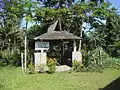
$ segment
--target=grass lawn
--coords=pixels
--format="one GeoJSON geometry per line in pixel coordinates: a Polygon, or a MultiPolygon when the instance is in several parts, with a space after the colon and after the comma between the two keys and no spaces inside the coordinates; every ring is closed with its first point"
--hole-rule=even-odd
{"type": "Polygon", "coordinates": [[[120,71],[116,70],[109,70],[111,69],[106,70],[102,73],[95,73],[97,72],[91,73],[70,73],[66,72],[51,74],[29,74],[23,75],[20,68],[10,67],[0,67],[0,90],[99,90],[97,89],[102,88],[118,77],[120,76],[120,71]]]}

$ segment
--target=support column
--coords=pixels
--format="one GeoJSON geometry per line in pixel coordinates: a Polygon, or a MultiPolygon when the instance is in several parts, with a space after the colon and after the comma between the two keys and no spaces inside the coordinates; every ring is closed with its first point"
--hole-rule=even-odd
{"type": "Polygon", "coordinates": [[[47,62],[47,60],[46,53],[44,52],[40,52],[42,53],[34,53],[35,63],[35,70],[38,71],[40,70],[40,65],[42,65],[46,66],[47,62]]]}
{"type": "Polygon", "coordinates": [[[81,63],[82,63],[82,56],[81,51],[76,51],[76,41],[74,39],[73,46],[72,58],[72,62],[73,64],[75,59],[77,61],[81,63]]]}
{"type": "Polygon", "coordinates": [[[73,43],[73,51],[76,52],[76,40],[74,40],[73,43]]]}
{"type": "Polygon", "coordinates": [[[75,59],[77,61],[81,63],[82,63],[82,55],[80,51],[74,52],[73,50],[72,55],[72,62],[73,64],[75,59]]]}

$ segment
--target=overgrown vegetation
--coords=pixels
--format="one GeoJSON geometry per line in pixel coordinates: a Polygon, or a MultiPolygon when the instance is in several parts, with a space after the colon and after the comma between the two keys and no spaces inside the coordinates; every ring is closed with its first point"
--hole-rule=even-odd
{"type": "MultiPolygon", "coordinates": [[[[63,31],[67,31],[72,33],[83,38],[82,44],[81,45],[81,41],[77,41],[77,51],[80,50],[82,51],[83,59],[83,63],[79,65],[79,63],[74,63],[77,72],[78,71],[95,71],[96,69],[100,70],[104,68],[114,68],[119,69],[119,65],[120,59],[116,60],[115,58],[119,58],[120,56],[120,16],[117,12],[117,10],[113,7],[112,6],[110,2],[104,2],[104,0],[89,0],[87,3],[86,0],[78,0],[76,3],[75,0],[22,0],[4,0],[0,1],[0,36],[0,65],[9,65],[19,66],[20,64],[20,53],[23,52],[24,48],[24,38],[27,34],[27,52],[30,57],[26,57],[28,58],[28,60],[34,59],[32,57],[34,50],[34,42],[33,38],[42,34],[46,32],[48,27],[57,20],[60,19],[63,31]],[[29,28],[28,27],[29,22],[33,22],[36,24],[35,25],[29,28]],[[21,23],[25,18],[25,25],[21,27],[21,23]]],[[[55,57],[51,54],[54,54],[59,61],[58,62],[62,59],[62,55],[57,55],[62,52],[61,49],[57,49],[53,47],[54,48],[53,53],[50,52],[49,57],[55,57]],[[55,51],[56,50],[57,53],[54,53],[55,51]]],[[[56,62],[54,62],[51,60],[52,61],[48,61],[49,72],[52,73],[55,71],[55,66],[56,62]]],[[[73,48],[69,45],[66,46],[68,50],[73,48]]],[[[60,47],[61,48],[58,44],[56,47],[60,47]]],[[[30,68],[31,72],[32,68],[30,68]]]]}
{"type": "Polygon", "coordinates": [[[21,59],[20,54],[16,51],[12,52],[5,50],[0,52],[0,57],[1,61],[0,62],[5,64],[7,65],[11,64],[10,65],[16,66],[20,66],[21,60],[20,62],[21,59]]]}
{"type": "Polygon", "coordinates": [[[116,58],[109,58],[105,61],[107,62],[103,62],[105,63],[103,64],[105,68],[117,69],[120,70],[120,59],[116,58]]]}
{"type": "Polygon", "coordinates": [[[33,62],[31,61],[28,66],[28,73],[30,74],[34,74],[35,72],[35,70],[33,62]]]}
{"type": "Polygon", "coordinates": [[[42,64],[40,64],[39,67],[39,72],[41,73],[45,73],[46,71],[46,65],[42,64]]]}
{"type": "Polygon", "coordinates": [[[73,71],[78,72],[102,72],[104,69],[109,68],[114,69],[118,69],[119,71],[120,67],[120,59],[115,58],[111,58],[101,47],[98,48],[94,50],[86,52],[88,53],[83,52],[83,62],[82,63],[78,62],[75,60],[73,64],[73,71]]]}

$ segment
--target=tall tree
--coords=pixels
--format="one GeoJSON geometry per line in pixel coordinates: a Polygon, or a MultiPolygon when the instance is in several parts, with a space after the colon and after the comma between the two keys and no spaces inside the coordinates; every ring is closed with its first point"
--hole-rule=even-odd
{"type": "MultiPolygon", "coordinates": [[[[8,49],[12,48],[13,51],[16,47],[17,49],[19,45],[17,45],[21,43],[19,42],[22,41],[20,37],[22,36],[20,35],[22,31],[20,31],[20,26],[21,22],[24,17],[27,17],[32,14],[32,10],[35,6],[36,2],[34,2],[30,0],[24,0],[26,1],[22,0],[1,0],[0,3],[0,38],[2,38],[1,46],[4,47],[1,49],[8,49]]],[[[28,21],[28,18],[27,19],[28,21]]]]}
{"type": "Polygon", "coordinates": [[[42,2],[43,5],[45,5],[45,7],[53,8],[54,7],[59,8],[66,7],[70,7],[72,4],[73,2],[74,4],[75,0],[37,0],[41,2],[42,2]]]}
{"type": "Polygon", "coordinates": [[[3,39],[1,40],[3,40],[2,44],[4,49],[4,45],[7,45],[6,49],[8,47],[10,50],[10,43],[13,47],[13,48],[15,47],[17,42],[16,43],[18,30],[20,23],[21,19],[24,12],[23,8],[24,10],[24,8],[20,1],[8,0],[1,0],[1,5],[0,10],[1,8],[0,14],[0,18],[1,20],[0,25],[0,29],[1,35],[3,39]]]}

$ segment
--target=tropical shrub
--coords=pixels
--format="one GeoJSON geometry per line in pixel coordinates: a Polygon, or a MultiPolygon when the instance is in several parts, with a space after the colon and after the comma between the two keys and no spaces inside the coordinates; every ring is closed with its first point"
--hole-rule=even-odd
{"type": "Polygon", "coordinates": [[[104,67],[107,68],[116,69],[120,69],[120,59],[118,58],[119,59],[115,58],[108,58],[104,63],[104,67]]]}
{"type": "Polygon", "coordinates": [[[90,56],[89,60],[90,59],[91,61],[95,61],[93,62],[98,66],[103,65],[103,62],[105,62],[105,60],[109,57],[107,53],[102,49],[104,48],[99,47],[97,48],[96,49],[91,51],[90,56]]]}
{"type": "Polygon", "coordinates": [[[8,64],[8,61],[2,57],[4,57],[4,55],[3,51],[0,51],[0,66],[4,66],[8,64]]]}
{"type": "MultiPolygon", "coordinates": [[[[109,57],[109,55],[104,51],[102,47],[99,47],[95,49],[90,51],[84,50],[82,50],[83,59],[83,63],[82,61],[84,68],[82,66],[82,70],[78,70],[81,71],[96,72],[102,72],[104,68],[104,64],[109,57]]],[[[79,64],[78,66],[80,66],[79,64]]]]}
{"type": "Polygon", "coordinates": [[[73,71],[76,72],[85,72],[86,70],[85,66],[80,62],[79,62],[76,60],[74,60],[73,65],[73,71]]]}
{"type": "Polygon", "coordinates": [[[88,51],[86,54],[84,50],[83,55],[83,60],[84,58],[83,62],[85,66],[87,66],[91,64],[91,63],[96,65],[97,66],[102,66],[105,61],[109,58],[109,55],[102,49],[104,48],[99,47],[91,51],[88,51]]]}
{"type": "Polygon", "coordinates": [[[20,63],[21,59],[21,55],[16,51],[12,54],[12,58],[10,63],[15,66],[20,66],[20,65],[21,61],[20,63]]]}
{"type": "Polygon", "coordinates": [[[44,64],[40,64],[39,67],[40,72],[39,70],[40,73],[45,73],[46,70],[45,69],[46,66],[44,64]]]}
{"type": "Polygon", "coordinates": [[[6,66],[7,65],[6,62],[2,59],[0,59],[0,66],[6,66]]]}
{"type": "Polygon", "coordinates": [[[102,68],[101,66],[98,66],[93,63],[89,64],[86,68],[86,66],[83,66],[85,65],[75,60],[73,64],[73,71],[76,72],[100,72],[101,73],[103,69],[102,68]]]}
{"type": "Polygon", "coordinates": [[[12,57],[13,59],[12,54],[10,51],[3,51],[2,54],[2,59],[5,59],[7,64],[12,64],[12,57]]]}
{"type": "Polygon", "coordinates": [[[97,72],[102,73],[104,68],[102,67],[104,66],[99,65],[99,66],[95,64],[95,63],[91,61],[89,65],[86,67],[86,71],[89,72],[97,72]]]}
{"type": "Polygon", "coordinates": [[[56,58],[48,58],[47,63],[48,69],[49,69],[48,73],[52,73],[51,74],[55,72],[56,68],[57,61],[56,58]]]}
{"type": "Polygon", "coordinates": [[[20,64],[20,58],[21,58],[19,53],[16,51],[12,52],[8,51],[3,50],[5,51],[1,51],[0,54],[1,56],[0,57],[2,60],[4,64],[5,62],[8,66],[8,64],[16,66],[19,66],[20,64]]]}
{"type": "Polygon", "coordinates": [[[0,51],[0,60],[2,57],[2,51],[0,51]]]}
{"type": "Polygon", "coordinates": [[[95,72],[93,71],[102,72],[104,68],[105,68],[120,69],[120,59],[112,58],[110,58],[108,54],[100,47],[99,47],[94,50],[86,52],[85,50],[82,51],[83,55],[83,64],[85,67],[86,69],[87,67],[86,71],[95,72]]]}
{"type": "Polygon", "coordinates": [[[33,74],[35,73],[35,70],[33,62],[31,61],[28,66],[28,73],[33,74]]]}

